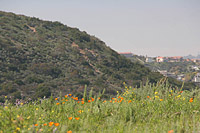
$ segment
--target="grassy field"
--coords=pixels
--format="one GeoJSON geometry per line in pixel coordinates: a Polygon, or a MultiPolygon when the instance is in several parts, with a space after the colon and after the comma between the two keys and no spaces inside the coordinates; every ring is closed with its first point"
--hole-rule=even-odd
{"type": "Polygon", "coordinates": [[[7,99],[5,105],[0,107],[0,133],[21,132],[58,132],[69,133],[82,132],[88,133],[93,132],[112,133],[154,132],[162,133],[193,132],[200,132],[200,90],[184,91],[180,88],[172,88],[163,80],[154,85],[148,83],[142,87],[138,88],[133,88],[124,84],[125,89],[114,98],[104,100],[101,94],[96,97],[92,97],[92,92],[89,94],[84,93],[84,98],[79,99],[71,94],[67,94],[61,98],[61,96],[47,99],[43,99],[33,102],[28,103],[18,102],[18,105],[9,104],[9,98],[5,97],[7,99]]]}

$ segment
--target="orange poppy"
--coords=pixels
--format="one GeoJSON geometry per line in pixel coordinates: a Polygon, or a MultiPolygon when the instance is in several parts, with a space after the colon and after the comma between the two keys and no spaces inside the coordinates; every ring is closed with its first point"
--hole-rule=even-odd
{"type": "Polygon", "coordinates": [[[72,117],[68,117],[69,120],[72,120],[72,117]]]}
{"type": "Polygon", "coordinates": [[[51,127],[54,123],[55,122],[49,122],[49,126],[51,127]]]}
{"type": "Polygon", "coordinates": [[[69,101],[67,99],[64,101],[69,101]]]}
{"type": "Polygon", "coordinates": [[[88,100],[89,104],[91,101],[92,100],[88,100]]]}
{"type": "Polygon", "coordinates": [[[55,100],[58,100],[58,98],[55,98],[55,100]]]}
{"type": "Polygon", "coordinates": [[[133,101],[129,100],[128,103],[131,103],[133,101]]]}
{"type": "Polygon", "coordinates": [[[171,131],[168,131],[168,133],[173,133],[173,130],[169,130],[171,131]]]}
{"type": "Polygon", "coordinates": [[[148,95],[147,98],[150,98],[148,95]]]}
{"type": "Polygon", "coordinates": [[[59,126],[59,123],[54,123],[55,126],[59,126]]]}
{"type": "Polygon", "coordinates": [[[72,133],[72,131],[70,130],[68,131],[66,132],[68,133],[72,133]]]}
{"type": "Polygon", "coordinates": [[[69,96],[65,95],[65,99],[66,98],[69,96]]]}
{"type": "Polygon", "coordinates": [[[77,97],[75,98],[74,99],[74,100],[78,100],[78,97],[77,97]]]}
{"type": "Polygon", "coordinates": [[[82,101],[84,101],[84,98],[82,98],[82,101]]]}
{"type": "Polygon", "coordinates": [[[45,124],[42,125],[47,126],[46,122],[45,124]]]}
{"type": "Polygon", "coordinates": [[[72,96],[72,94],[67,94],[70,96],[72,96]]]}
{"type": "Polygon", "coordinates": [[[110,103],[112,103],[112,100],[110,100],[110,103]]]}
{"type": "Polygon", "coordinates": [[[38,124],[35,124],[35,126],[38,126],[38,124]]]}
{"type": "Polygon", "coordinates": [[[84,101],[81,101],[82,104],[84,104],[84,101]]]}
{"type": "Polygon", "coordinates": [[[75,117],[76,120],[79,120],[81,118],[79,117],[75,117]]]}
{"type": "Polygon", "coordinates": [[[56,105],[59,105],[61,103],[56,103],[56,105]]]}
{"type": "Polygon", "coordinates": [[[90,98],[92,99],[93,102],[94,100],[94,98],[90,98]]]}

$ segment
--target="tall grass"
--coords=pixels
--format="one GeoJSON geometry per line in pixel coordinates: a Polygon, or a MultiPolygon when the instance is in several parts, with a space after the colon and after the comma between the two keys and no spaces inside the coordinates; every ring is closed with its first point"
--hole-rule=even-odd
{"type": "Polygon", "coordinates": [[[107,133],[114,132],[120,133],[125,132],[129,133],[136,132],[156,132],[160,133],[165,132],[200,132],[200,92],[199,90],[183,91],[182,88],[172,88],[164,79],[156,84],[147,84],[139,88],[133,88],[124,84],[125,90],[114,98],[104,100],[106,99],[101,99],[101,94],[96,97],[92,97],[92,92],[88,95],[84,93],[84,99],[80,99],[68,93],[66,96],[62,97],[45,99],[36,101],[31,103],[16,105],[9,103],[9,99],[7,98],[6,103],[0,107],[0,133],[19,132],[86,132],[84,133],[93,132],[100,132],[107,133]]]}

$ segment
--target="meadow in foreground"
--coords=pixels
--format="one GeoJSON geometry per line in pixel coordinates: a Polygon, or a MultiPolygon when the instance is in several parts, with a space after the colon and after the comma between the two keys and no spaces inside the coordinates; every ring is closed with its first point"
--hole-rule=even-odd
{"type": "Polygon", "coordinates": [[[161,81],[155,85],[147,84],[139,88],[128,87],[124,82],[125,90],[121,93],[119,93],[115,98],[103,99],[101,95],[92,98],[92,91],[89,96],[85,93],[83,98],[76,97],[72,94],[68,94],[62,97],[50,98],[36,101],[33,103],[22,103],[19,105],[14,105],[9,103],[9,99],[5,97],[7,100],[4,106],[0,106],[0,133],[19,132],[62,132],[66,133],[85,132],[85,133],[92,132],[115,133],[149,132],[167,133],[184,132],[200,132],[200,90],[184,91],[180,88],[172,88],[165,81],[161,81]]]}

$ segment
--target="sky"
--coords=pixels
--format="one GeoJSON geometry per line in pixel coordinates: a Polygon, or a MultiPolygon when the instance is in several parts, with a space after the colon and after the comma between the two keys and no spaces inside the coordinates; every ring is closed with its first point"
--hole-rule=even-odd
{"type": "Polygon", "coordinates": [[[200,0],[0,0],[0,10],[2,11],[11,12],[39,18],[43,20],[58,21],[68,26],[78,28],[82,31],[85,31],[89,34],[99,38],[103,41],[110,47],[118,52],[132,52],[133,54],[149,56],[183,56],[191,54],[194,55],[200,54],[200,0]]]}

